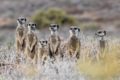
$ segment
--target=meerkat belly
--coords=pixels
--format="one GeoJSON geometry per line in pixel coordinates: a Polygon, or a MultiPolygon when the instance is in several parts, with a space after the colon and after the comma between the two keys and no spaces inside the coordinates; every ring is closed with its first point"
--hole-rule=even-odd
{"type": "Polygon", "coordinates": [[[58,41],[56,37],[53,37],[51,40],[51,49],[55,52],[58,45],[58,41]]]}
{"type": "Polygon", "coordinates": [[[33,38],[34,35],[33,34],[29,34],[28,37],[30,47],[31,46],[34,40],[34,36],[33,38]]]}
{"type": "Polygon", "coordinates": [[[41,57],[42,57],[44,53],[44,49],[42,49],[40,48],[38,52],[40,58],[41,57]]]}
{"type": "Polygon", "coordinates": [[[21,39],[24,35],[24,31],[23,30],[19,30],[18,33],[18,37],[21,39]]]}
{"type": "Polygon", "coordinates": [[[69,41],[69,48],[71,52],[74,52],[78,46],[77,47],[78,43],[78,40],[73,38],[69,41]]]}

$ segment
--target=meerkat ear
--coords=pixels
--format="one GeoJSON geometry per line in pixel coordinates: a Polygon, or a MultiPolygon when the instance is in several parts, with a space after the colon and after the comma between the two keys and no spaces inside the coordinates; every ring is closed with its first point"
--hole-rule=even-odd
{"type": "Polygon", "coordinates": [[[48,43],[47,39],[46,42],[45,40],[46,44],[48,43]]]}
{"type": "Polygon", "coordinates": [[[36,28],[37,25],[38,24],[34,24],[36,28]]]}
{"type": "Polygon", "coordinates": [[[101,34],[102,32],[103,31],[98,31],[98,34],[101,34]]]}
{"type": "Polygon", "coordinates": [[[27,21],[26,17],[25,20],[26,21],[27,21]]]}
{"type": "Polygon", "coordinates": [[[40,45],[42,42],[43,41],[39,41],[40,45]]]}
{"type": "Polygon", "coordinates": [[[80,28],[78,28],[79,33],[80,32],[80,28]]]}
{"type": "Polygon", "coordinates": [[[104,29],[104,35],[106,35],[106,31],[104,29]]]}
{"type": "Polygon", "coordinates": [[[57,23],[56,27],[57,25],[57,29],[59,29],[59,25],[57,23]]]}
{"type": "Polygon", "coordinates": [[[16,20],[19,21],[19,18],[16,20]]]}

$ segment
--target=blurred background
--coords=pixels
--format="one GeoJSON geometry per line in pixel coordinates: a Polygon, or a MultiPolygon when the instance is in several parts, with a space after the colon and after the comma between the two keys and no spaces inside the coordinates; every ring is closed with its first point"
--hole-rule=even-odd
{"type": "MultiPolygon", "coordinates": [[[[66,32],[68,35],[68,27],[75,25],[81,28],[81,30],[87,34],[88,35],[95,32],[97,30],[102,29],[107,30],[110,35],[117,37],[119,37],[120,23],[120,0],[0,0],[0,45],[5,44],[3,43],[7,41],[9,45],[11,41],[14,42],[13,37],[14,39],[14,31],[17,25],[16,23],[16,19],[21,16],[27,17],[29,20],[30,21],[34,21],[38,25],[37,29],[41,31],[41,33],[46,33],[47,36],[47,34],[48,28],[50,23],[56,23],[60,25],[61,26],[61,30],[60,32],[61,34],[66,32]]],[[[44,36],[43,34],[42,36],[44,36]]]]}

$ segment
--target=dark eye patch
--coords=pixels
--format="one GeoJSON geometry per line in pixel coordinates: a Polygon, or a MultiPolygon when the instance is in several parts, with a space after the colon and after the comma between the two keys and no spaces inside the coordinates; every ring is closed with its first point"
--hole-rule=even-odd
{"type": "Polygon", "coordinates": [[[45,43],[47,44],[47,41],[42,42],[45,43]]]}
{"type": "Polygon", "coordinates": [[[23,19],[22,17],[21,21],[25,20],[23,19]]]}
{"type": "Polygon", "coordinates": [[[24,20],[27,21],[26,17],[24,20]]]}
{"type": "Polygon", "coordinates": [[[56,27],[56,25],[53,25],[53,27],[56,27]]]}
{"type": "Polygon", "coordinates": [[[74,30],[77,30],[77,28],[74,28],[74,30]]]}
{"type": "Polygon", "coordinates": [[[101,31],[97,32],[100,34],[103,32],[101,31]]]}
{"type": "Polygon", "coordinates": [[[34,26],[34,24],[31,25],[34,26]]]}

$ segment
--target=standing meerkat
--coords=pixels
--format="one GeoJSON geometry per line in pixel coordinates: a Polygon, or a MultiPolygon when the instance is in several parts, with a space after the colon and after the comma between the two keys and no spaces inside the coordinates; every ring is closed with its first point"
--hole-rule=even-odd
{"type": "Polygon", "coordinates": [[[27,19],[23,17],[19,17],[17,20],[17,23],[18,25],[16,29],[15,36],[15,44],[16,48],[17,58],[17,62],[19,62],[19,59],[18,58],[19,58],[21,54],[19,53],[24,53],[26,44],[25,41],[25,37],[26,33],[25,35],[26,31],[26,23],[27,19]]]}
{"type": "Polygon", "coordinates": [[[26,37],[26,54],[27,60],[32,60],[33,63],[33,61],[36,62],[37,46],[37,41],[38,41],[37,37],[35,33],[36,24],[32,23],[29,23],[28,26],[28,31],[26,37]]]}
{"type": "Polygon", "coordinates": [[[61,40],[58,34],[59,25],[55,24],[51,24],[49,28],[51,32],[51,34],[48,41],[49,53],[49,55],[50,57],[55,59],[55,56],[60,54],[61,57],[62,54],[60,52],[60,48],[61,40]]]}
{"type": "Polygon", "coordinates": [[[38,43],[38,51],[37,55],[38,59],[37,57],[38,61],[38,62],[42,62],[42,64],[44,64],[49,54],[48,53],[48,44],[47,40],[40,40],[38,43]]]}
{"type": "Polygon", "coordinates": [[[100,51],[104,51],[106,47],[106,42],[104,38],[105,35],[106,37],[106,31],[102,30],[104,31],[100,30],[102,31],[98,31],[94,34],[97,35],[99,37],[100,37],[99,43],[100,47],[100,51]]]}
{"type": "Polygon", "coordinates": [[[69,37],[66,45],[67,49],[67,55],[68,53],[70,57],[76,57],[78,60],[80,56],[80,51],[81,43],[78,37],[80,30],[80,29],[74,26],[72,27],[71,27],[69,31],[70,35],[69,37]]]}

